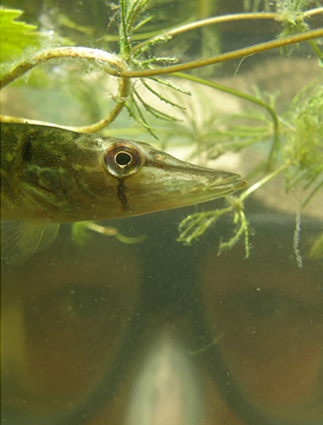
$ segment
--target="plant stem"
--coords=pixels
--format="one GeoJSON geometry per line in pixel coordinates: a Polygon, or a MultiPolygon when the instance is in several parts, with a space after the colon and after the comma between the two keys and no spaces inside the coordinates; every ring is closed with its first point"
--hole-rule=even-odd
{"type": "Polygon", "coordinates": [[[240,197],[238,198],[240,202],[242,202],[252,193],[260,187],[266,183],[285,169],[289,164],[290,163],[284,163],[283,165],[265,177],[261,180],[257,182],[242,193],[240,197]]]}
{"type": "Polygon", "coordinates": [[[176,65],[169,66],[162,68],[157,68],[145,70],[130,70],[118,71],[111,69],[108,71],[111,75],[119,77],[137,78],[148,77],[159,75],[171,74],[178,72],[194,69],[230,60],[239,58],[253,54],[262,52],[312,39],[322,37],[323,35],[323,28],[314,30],[280,39],[262,43],[245,48],[240,49],[209,58],[176,65]]]}
{"type": "MultiPolygon", "coordinates": [[[[281,16],[277,13],[272,13],[263,12],[259,13],[243,13],[231,14],[219,16],[198,20],[191,23],[185,24],[165,32],[163,36],[170,37],[189,31],[208,25],[239,20],[264,19],[279,20],[281,16]]],[[[157,36],[147,40],[137,45],[132,49],[132,53],[148,44],[149,44],[160,38],[161,34],[158,34],[157,36]]]]}
{"type": "Polygon", "coordinates": [[[323,52],[321,52],[321,51],[317,45],[313,40],[309,40],[309,43],[317,56],[321,62],[322,64],[323,62],[323,52]]]}
{"type": "MultiPolygon", "coordinates": [[[[101,50],[79,47],[66,47],[54,49],[37,54],[32,58],[24,62],[15,68],[4,77],[0,82],[0,87],[2,88],[37,65],[48,60],[63,57],[72,57],[83,58],[106,62],[120,70],[123,70],[127,68],[127,64],[117,56],[101,50]]],[[[118,94],[116,98],[116,103],[115,105],[107,117],[96,123],[91,125],[78,127],[60,126],[58,127],[65,129],[85,133],[91,133],[100,130],[108,125],[119,115],[127,100],[130,89],[130,80],[126,77],[122,77],[119,82],[118,94]]],[[[5,116],[0,119],[7,122],[18,122],[46,125],[52,125],[52,124],[12,117],[5,117],[5,116]]]]}
{"type": "Polygon", "coordinates": [[[34,67],[49,60],[65,57],[78,58],[82,58],[91,60],[95,60],[99,62],[106,62],[111,66],[116,67],[116,76],[121,76],[119,73],[127,68],[128,66],[121,58],[114,54],[112,54],[102,50],[83,47],[75,47],[70,46],[66,47],[62,47],[50,49],[36,54],[30,59],[23,62],[3,77],[0,81],[0,88],[3,88],[10,83],[21,76],[34,67]]]}
{"type": "Polygon", "coordinates": [[[120,58],[116,55],[100,50],[81,47],[67,47],[51,49],[47,51],[36,54],[30,60],[26,60],[11,71],[0,80],[0,88],[4,87],[37,65],[51,59],[56,59],[62,57],[74,57],[96,60],[109,63],[115,68],[107,67],[104,68],[110,75],[122,78],[140,78],[174,73],[197,68],[230,60],[235,59],[252,54],[258,53],[277,48],[323,36],[323,29],[318,29],[272,41],[259,44],[231,52],[226,53],[210,58],[167,67],[144,70],[129,70],[127,64],[120,58]]]}
{"type": "Polygon", "coordinates": [[[305,18],[313,16],[317,14],[323,14],[323,7],[317,7],[319,8],[315,8],[304,12],[303,14],[305,18]]]}

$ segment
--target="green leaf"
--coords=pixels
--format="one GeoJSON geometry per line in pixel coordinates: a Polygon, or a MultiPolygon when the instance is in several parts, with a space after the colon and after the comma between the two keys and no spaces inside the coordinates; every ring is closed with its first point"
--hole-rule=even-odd
{"type": "Polygon", "coordinates": [[[25,49],[31,47],[35,48],[39,47],[41,34],[34,32],[37,28],[36,26],[20,21],[16,21],[15,19],[22,15],[23,11],[16,9],[7,9],[0,6],[0,25],[1,29],[0,34],[0,42],[1,46],[0,53],[0,58],[1,62],[6,61],[10,61],[15,57],[22,53],[25,49]]]}

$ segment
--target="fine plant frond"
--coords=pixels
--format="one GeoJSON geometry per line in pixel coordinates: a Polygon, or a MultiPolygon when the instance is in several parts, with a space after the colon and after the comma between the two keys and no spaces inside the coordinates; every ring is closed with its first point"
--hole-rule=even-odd
{"type": "MultiPolygon", "coordinates": [[[[153,117],[159,119],[172,122],[179,121],[179,119],[158,109],[147,102],[144,99],[138,92],[134,87],[132,90],[132,96],[130,96],[130,102],[127,102],[127,108],[133,118],[154,136],[154,138],[158,138],[155,133],[145,117],[143,112],[138,104],[138,101],[147,113],[153,117]],[[134,112],[136,109],[137,113],[134,112]]],[[[160,100],[173,107],[175,107],[181,110],[185,109],[184,107],[160,94],[157,90],[153,89],[144,79],[140,79],[144,88],[150,92],[160,100]]]]}
{"type": "MultiPolygon", "coordinates": [[[[307,19],[307,15],[304,13],[313,7],[313,1],[307,0],[296,1],[292,0],[282,0],[277,2],[277,10],[279,14],[281,22],[283,23],[283,29],[281,32],[280,37],[283,37],[302,32],[306,31],[310,29],[310,20],[307,19]]],[[[309,40],[308,42],[315,54],[323,64],[323,55],[320,49],[317,44],[314,40],[309,40]]],[[[284,47],[283,50],[286,56],[288,56],[288,51],[287,47],[284,47]]],[[[320,2],[316,2],[318,9],[321,5],[320,2]]],[[[288,49],[292,50],[296,47],[293,46],[288,49]]]]}
{"type": "Polygon", "coordinates": [[[186,244],[190,244],[196,239],[205,233],[206,230],[221,216],[225,214],[234,213],[233,224],[238,228],[232,237],[226,242],[220,241],[219,255],[223,249],[231,249],[239,240],[244,233],[244,236],[246,259],[249,255],[249,228],[243,205],[244,201],[256,190],[265,184],[285,169],[286,165],[284,164],[256,183],[252,186],[246,189],[239,197],[233,196],[227,196],[226,199],[230,206],[212,211],[195,213],[194,215],[190,216],[183,220],[179,227],[180,235],[177,240],[186,244]]]}
{"type": "Polygon", "coordinates": [[[151,47],[161,43],[165,43],[172,38],[172,37],[166,34],[162,34],[157,37],[155,37],[143,45],[142,47],[136,48],[136,50],[132,51],[131,54],[132,59],[136,57],[140,57],[141,56],[145,53],[149,51],[150,51],[151,47]]]}
{"type": "Polygon", "coordinates": [[[173,117],[167,114],[157,110],[157,109],[153,107],[143,100],[143,99],[138,93],[135,89],[134,92],[134,94],[146,110],[146,111],[150,113],[157,118],[162,119],[168,121],[176,121],[176,118],[173,117]]]}
{"type": "Polygon", "coordinates": [[[156,139],[158,139],[158,138],[152,128],[148,124],[139,106],[134,97],[133,92],[129,97],[129,101],[126,102],[125,105],[131,117],[142,126],[156,139]]]}
{"type": "Polygon", "coordinates": [[[121,15],[119,31],[120,42],[120,51],[122,55],[127,55],[130,53],[131,43],[131,36],[136,18],[138,17],[138,15],[144,12],[145,7],[149,0],[120,0],[120,9],[121,15]]]}
{"type": "Polygon", "coordinates": [[[148,16],[140,21],[137,25],[133,26],[133,30],[134,32],[136,31],[147,23],[153,19],[153,16],[149,15],[151,16],[148,16]]]}
{"type": "Polygon", "coordinates": [[[235,212],[233,223],[236,224],[236,230],[231,238],[227,242],[222,241],[220,242],[218,255],[221,255],[222,250],[227,249],[232,249],[239,241],[243,233],[245,237],[245,258],[249,258],[249,234],[248,223],[245,215],[242,209],[238,212],[235,212]]]}
{"type": "Polygon", "coordinates": [[[314,243],[309,254],[309,258],[323,259],[323,231],[318,237],[314,243]]]}
{"type": "MultiPolygon", "coordinates": [[[[166,66],[177,62],[177,58],[164,56],[156,56],[150,53],[151,47],[162,41],[166,41],[171,37],[162,35],[154,38],[143,46],[131,53],[131,38],[132,32],[151,20],[151,16],[142,20],[134,26],[135,19],[144,11],[148,0],[120,0],[120,11],[121,15],[120,22],[120,49],[121,53],[128,56],[128,61],[134,69],[152,69],[154,63],[162,63],[166,66]]],[[[170,121],[175,121],[175,118],[168,114],[159,110],[144,100],[137,90],[133,88],[130,100],[127,104],[127,108],[131,116],[156,138],[156,136],[151,126],[149,125],[139,104],[141,104],[145,111],[155,118],[170,121]]],[[[164,96],[156,89],[147,84],[145,79],[141,79],[143,86],[160,100],[172,106],[182,109],[182,106],[164,96]]],[[[160,84],[163,84],[177,91],[186,92],[174,83],[162,80],[158,78],[152,78],[152,80],[160,84]]]]}
{"type": "MultiPolygon", "coordinates": [[[[293,29],[305,30],[308,29],[308,24],[306,21],[306,16],[304,12],[310,9],[313,5],[313,1],[309,0],[302,0],[298,1],[292,0],[282,0],[280,1],[276,1],[276,9],[280,16],[280,20],[284,23],[285,27],[284,32],[289,34],[293,29]]],[[[319,7],[319,2],[317,2],[317,7],[319,7]]]]}
{"type": "Polygon", "coordinates": [[[289,122],[289,126],[285,132],[285,138],[284,155],[292,165],[292,177],[291,184],[294,185],[302,182],[304,190],[313,186],[311,193],[305,202],[306,205],[315,193],[322,187],[323,179],[323,79],[321,78],[314,84],[312,83],[296,96],[289,110],[284,116],[285,120],[289,122]]]}
{"type": "Polygon", "coordinates": [[[223,209],[215,210],[216,211],[201,212],[190,215],[181,222],[179,226],[179,230],[180,234],[177,241],[182,242],[186,245],[191,245],[193,241],[197,239],[204,234],[205,231],[220,217],[230,211],[226,208],[223,209]]]}
{"type": "MultiPolygon", "coordinates": [[[[301,206],[303,209],[308,204],[313,197],[319,190],[323,188],[323,180],[321,180],[314,188],[310,193],[308,197],[305,200],[301,206]]],[[[304,188],[304,190],[307,189],[307,184],[304,188]]]]}
{"type": "MultiPolygon", "coordinates": [[[[131,117],[133,118],[141,125],[151,134],[156,138],[158,138],[155,133],[151,125],[149,125],[144,113],[145,112],[155,119],[171,122],[181,121],[180,120],[169,114],[162,111],[156,107],[149,104],[144,98],[141,94],[139,94],[137,88],[132,88],[132,92],[126,105],[131,117]]],[[[180,110],[186,109],[177,102],[173,101],[159,93],[158,91],[153,88],[143,79],[140,80],[144,88],[150,92],[155,96],[161,101],[164,102],[172,107],[175,107],[180,110]]],[[[164,84],[174,90],[178,90],[176,86],[167,82],[161,80],[164,84]]],[[[156,79],[151,79],[159,83],[156,79]]]]}
{"type": "Polygon", "coordinates": [[[234,212],[233,223],[236,227],[236,230],[231,238],[227,241],[220,240],[218,256],[225,249],[231,249],[240,239],[243,234],[245,238],[245,248],[246,258],[249,258],[249,233],[248,222],[244,213],[242,204],[239,198],[230,196],[226,198],[230,206],[212,211],[195,213],[189,216],[180,223],[179,228],[180,235],[177,240],[185,245],[191,245],[193,241],[194,241],[201,237],[209,227],[215,223],[220,217],[229,213],[234,212]]]}
{"type": "MultiPolygon", "coordinates": [[[[227,152],[237,152],[246,147],[256,143],[264,143],[272,140],[274,133],[274,128],[273,123],[263,111],[252,109],[239,113],[222,116],[220,112],[215,110],[206,110],[201,104],[202,110],[200,114],[203,117],[202,122],[194,110],[182,110],[183,124],[179,123],[168,130],[170,134],[179,134],[187,139],[188,144],[195,146],[192,157],[200,157],[202,151],[205,159],[215,159],[227,152]],[[238,124],[239,120],[246,123],[238,124]]],[[[208,101],[204,101],[204,105],[208,105],[208,101]]]]}
{"type": "Polygon", "coordinates": [[[145,88],[155,95],[157,98],[172,106],[176,107],[182,110],[186,108],[182,106],[177,103],[174,102],[169,99],[166,98],[159,93],[146,83],[147,82],[143,79],[141,79],[141,81],[145,88]]]}
{"type": "Polygon", "coordinates": [[[193,94],[191,92],[183,87],[180,86],[174,82],[169,80],[163,80],[156,77],[151,77],[148,79],[157,82],[170,88],[180,93],[181,93],[192,96],[191,95],[193,94]]]}

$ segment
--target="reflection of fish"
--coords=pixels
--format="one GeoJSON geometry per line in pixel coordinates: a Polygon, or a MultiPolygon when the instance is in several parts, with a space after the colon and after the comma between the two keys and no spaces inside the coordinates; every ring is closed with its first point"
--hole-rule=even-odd
{"type": "Polygon", "coordinates": [[[113,138],[105,138],[98,135],[82,134],[52,127],[21,124],[1,123],[1,219],[6,221],[2,222],[2,256],[9,264],[17,264],[25,261],[38,249],[42,249],[53,241],[57,234],[60,223],[121,218],[203,202],[226,195],[244,187],[246,183],[236,174],[199,167],[179,160],[146,144],[113,138]]]}

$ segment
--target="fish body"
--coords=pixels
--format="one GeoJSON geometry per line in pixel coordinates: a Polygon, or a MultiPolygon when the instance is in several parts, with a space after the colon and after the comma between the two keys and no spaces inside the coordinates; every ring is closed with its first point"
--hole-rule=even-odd
{"type": "MultiPolygon", "coordinates": [[[[200,167],[177,159],[145,143],[105,137],[95,134],[83,134],[48,126],[8,123],[1,123],[1,221],[20,222],[32,232],[33,226],[42,229],[39,241],[45,234],[46,225],[80,221],[116,219],[204,202],[229,194],[247,185],[237,174],[200,167]]],[[[52,226],[56,233],[58,226],[52,226]]]]}

